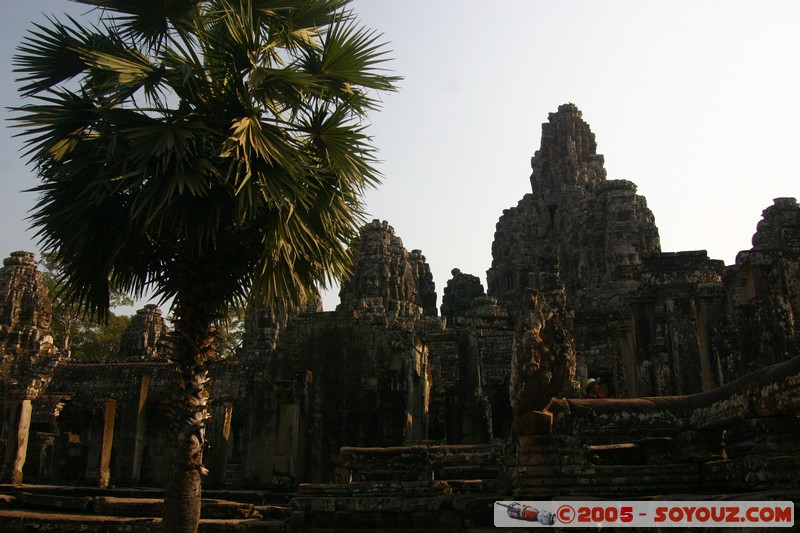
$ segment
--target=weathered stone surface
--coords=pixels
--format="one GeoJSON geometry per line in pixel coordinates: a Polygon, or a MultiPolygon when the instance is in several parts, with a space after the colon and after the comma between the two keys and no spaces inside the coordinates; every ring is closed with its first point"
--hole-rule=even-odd
{"type": "Polygon", "coordinates": [[[669,396],[627,399],[552,399],[546,410],[554,415],[554,432],[582,433],[601,438],[615,432],[620,435],[632,435],[639,432],[661,435],[686,429],[699,430],[722,428],[748,420],[769,417],[792,416],[800,406],[800,357],[758,370],[733,382],[713,390],[685,396],[669,396]]]}
{"type": "Polygon", "coordinates": [[[161,310],[155,304],[149,304],[137,311],[131,319],[130,323],[123,334],[120,344],[119,357],[124,359],[128,358],[141,360],[162,358],[166,357],[164,341],[169,332],[166,322],[162,316],[161,310]]]}
{"type": "Polygon", "coordinates": [[[775,198],[773,205],[766,208],[762,214],[762,219],[757,226],[757,230],[752,239],[753,250],[765,252],[783,252],[796,257],[800,244],[797,231],[800,231],[800,208],[795,198],[787,197],[775,198]]]}
{"type": "Polygon", "coordinates": [[[508,329],[498,330],[476,324],[466,318],[457,331],[449,329],[444,332],[427,334],[426,341],[428,346],[432,385],[429,402],[429,438],[452,444],[473,444],[489,442],[496,429],[498,435],[505,435],[510,425],[507,379],[509,370],[508,357],[511,341],[511,336],[508,329]]]}
{"type": "Polygon", "coordinates": [[[554,203],[559,199],[559,194],[568,191],[576,186],[593,191],[605,178],[606,172],[603,166],[604,159],[602,155],[597,154],[597,147],[594,135],[587,124],[582,120],[582,114],[574,104],[559,105],[558,112],[549,114],[549,122],[542,125],[542,137],[541,146],[530,163],[532,167],[531,184],[534,192],[539,191],[547,206],[554,203]]]}

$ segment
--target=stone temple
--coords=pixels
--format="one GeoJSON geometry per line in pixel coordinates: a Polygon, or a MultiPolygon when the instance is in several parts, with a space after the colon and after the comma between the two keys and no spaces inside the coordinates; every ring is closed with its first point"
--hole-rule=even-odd
{"type": "MultiPolygon", "coordinates": [[[[749,249],[739,253],[733,266],[708,257],[705,251],[661,252],[655,217],[631,181],[608,179],[593,134],[576,106],[566,103],[543,124],[541,145],[532,158],[531,191],[498,218],[485,290],[478,277],[453,268],[439,307],[430,268],[421,250],[408,250],[389,224],[378,219],[364,226],[356,245],[357,268],[342,286],[337,310],[323,313],[318,300],[296,308],[248,309],[244,341],[235,356],[213,361],[212,419],[208,427],[207,494],[243,489],[262,498],[249,507],[248,520],[278,522],[283,530],[349,531],[354,529],[463,530],[491,523],[491,503],[500,499],[595,498],[666,498],[678,494],[710,499],[722,494],[769,494],[774,499],[800,501],[800,356],[800,206],[794,198],[778,198],[763,211],[749,249]],[[598,379],[606,399],[582,399],[583,384],[598,379]]],[[[109,503],[109,494],[163,486],[169,442],[164,419],[175,375],[159,340],[168,328],[158,308],[148,305],[134,316],[116,360],[71,361],[50,334],[50,303],[32,254],[15,251],[0,270],[0,374],[2,486],[23,507],[19,483],[98,488],[86,494],[95,512],[125,514],[109,503]]]]}

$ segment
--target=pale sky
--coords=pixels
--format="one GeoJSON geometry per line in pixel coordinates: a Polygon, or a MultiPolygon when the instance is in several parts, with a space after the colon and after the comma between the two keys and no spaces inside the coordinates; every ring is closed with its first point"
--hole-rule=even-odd
{"type": "MultiPolygon", "coordinates": [[[[453,267],[484,279],[491,262],[491,246],[498,217],[529,191],[530,159],[540,143],[541,123],[564,102],[576,103],[597,138],[598,152],[604,155],[609,179],[633,180],[654,214],[664,251],[707,249],[711,257],[733,263],[737,252],[748,248],[762,211],[778,196],[800,197],[796,157],[800,137],[800,3],[795,0],[708,1],[491,0],[355,0],[352,5],[364,24],[383,33],[393,52],[392,70],[404,78],[397,93],[385,96],[383,110],[372,115],[370,132],[379,151],[384,183],[365,198],[371,217],[389,221],[408,250],[421,249],[431,265],[440,300],[453,267]]],[[[20,190],[36,185],[35,178],[20,157],[21,142],[10,128],[2,128],[0,150],[3,172],[0,181],[0,256],[21,249],[38,251],[24,219],[36,198],[20,190]]],[[[64,0],[0,1],[4,11],[0,24],[3,118],[11,116],[5,108],[19,104],[10,58],[31,21],[43,21],[43,14],[85,13],[87,9],[64,0]]],[[[325,296],[325,310],[332,310],[339,301],[335,293],[325,296]]]]}

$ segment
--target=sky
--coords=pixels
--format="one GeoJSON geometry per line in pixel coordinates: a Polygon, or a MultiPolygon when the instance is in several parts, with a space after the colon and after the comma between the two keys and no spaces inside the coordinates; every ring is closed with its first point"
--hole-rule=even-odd
{"type": "MultiPolygon", "coordinates": [[[[633,180],[655,215],[663,251],[708,250],[709,256],[732,264],[738,251],[747,249],[762,212],[776,197],[800,197],[797,157],[800,137],[800,3],[795,0],[736,1],[732,0],[605,0],[354,0],[352,7],[364,25],[382,33],[393,58],[388,68],[403,78],[396,93],[384,95],[382,110],[370,116],[369,132],[378,151],[383,184],[364,198],[370,217],[389,221],[408,250],[421,249],[432,269],[440,301],[452,268],[478,276],[485,285],[495,226],[504,209],[512,207],[530,190],[530,159],[539,146],[542,122],[563,103],[576,103],[595,135],[609,178],[633,180]]],[[[37,182],[20,153],[22,142],[11,128],[0,128],[0,255],[7,257],[13,250],[39,250],[25,218],[36,200],[33,194],[21,192],[37,182]]],[[[20,105],[10,59],[26,31],[49,14],[96,15],[66,0],[0,1],[6,9],[0,23],[0,105],[5,127],[11,114],[6,108],[20,105]]],[[[324,294],[324,308],[331,311],[339,301],[335,290],[324,294]]]]}

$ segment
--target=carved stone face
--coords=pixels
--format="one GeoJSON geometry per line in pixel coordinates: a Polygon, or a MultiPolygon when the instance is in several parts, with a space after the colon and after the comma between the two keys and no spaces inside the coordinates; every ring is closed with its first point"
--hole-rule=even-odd
{"type": "Polygon", "coordinates": [[[612,269],[613,279],[632,279],[634,271],[641,263],[640,257],[636,249],[631,244],[620,244],[615,247],[613,251],[612,258],[613,264],[612,269]]]}

